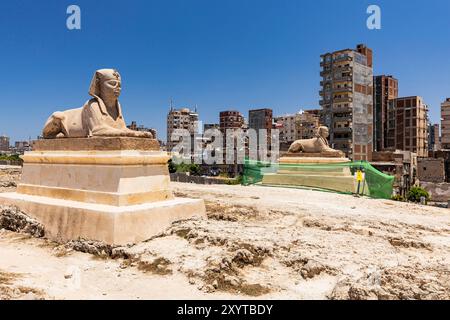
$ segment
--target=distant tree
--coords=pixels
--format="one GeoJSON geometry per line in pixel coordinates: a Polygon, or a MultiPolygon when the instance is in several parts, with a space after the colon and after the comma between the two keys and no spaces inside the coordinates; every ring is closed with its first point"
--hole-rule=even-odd
{"type": "Polygon", "coordinates": [[[201,169],[199,165],[197,164],[192,164],[190,165],[189,166],[189,171],[191,175],[200,175],[201,171],[201,169]]]}
{"type": "Polygon", "coordinates": [[[421,187],[412,187],[409,191],[407,195],[407,199],[410,201],[419,203],[421,201],[421,197],[425,197],[425,200],[428,201],[430,200],[430,196],[428,192],[424,189],[421,187]]]}
{"type": "Polygon", "coordinates": [[[177,168],[176,166],[171,159],[168,162],[168,167],[169,173],[175,173],[177,172],[177,168]]]}

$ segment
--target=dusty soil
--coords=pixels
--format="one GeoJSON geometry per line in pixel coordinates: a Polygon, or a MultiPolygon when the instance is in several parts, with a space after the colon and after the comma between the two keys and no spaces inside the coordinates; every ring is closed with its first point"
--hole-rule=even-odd
{"type": "Polygon", "coordinates": [[[0,165],[0,192],[8,192],[16,188],[16,184],[19,180],[21,175],[21,167],[9,166],[4,166],[0,165]]]}
{"type": "MultiPolygon", "coordinates": [[[[30,235],[4,230],[0,230],[0,299],[192,299],[262,298],[267,299],[450,299],[450,210],[446,209],[314,191],[263,187],[219,186],[172,183],[175,193],[181,197],[204,198],[207,206],[208,219],[177,222],[159,236],[134,246],[113,248],[94,242],[76,241],[66,244],[56,244],[42,238],[34,238],[30,235]]],[[[23,227],[22,232],[31,228],[23,227]]]]}

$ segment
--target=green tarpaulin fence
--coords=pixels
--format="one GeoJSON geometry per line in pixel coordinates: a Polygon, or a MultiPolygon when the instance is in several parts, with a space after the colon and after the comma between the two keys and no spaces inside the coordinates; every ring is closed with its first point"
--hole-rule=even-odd
{"type": "Polygon", "coordinates": [[[277,186],[295,188],[311,188],[349,194],[358,194],[376,198],[390,199],[393,192],[393,187],[394,177],[383,173],[379,171],[367,162],[361,161],[338,163],[298,164],[273,163],[250,160],[247,158],[244,165],[244,172],[242,182],[243,185],[256,185],[277,186]]]}

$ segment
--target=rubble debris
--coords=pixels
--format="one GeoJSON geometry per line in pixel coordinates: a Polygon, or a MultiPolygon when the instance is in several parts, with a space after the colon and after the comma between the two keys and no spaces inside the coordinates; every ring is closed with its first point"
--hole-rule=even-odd
{"type": "Polygon", "coordinates": [[[15,207],[4,206],[0,206],[0,227],[10,231],[28,234],[36,238],[44,237],[45,233],[44,226],[36,220],[28,216],[17,208],[15,207]]]}

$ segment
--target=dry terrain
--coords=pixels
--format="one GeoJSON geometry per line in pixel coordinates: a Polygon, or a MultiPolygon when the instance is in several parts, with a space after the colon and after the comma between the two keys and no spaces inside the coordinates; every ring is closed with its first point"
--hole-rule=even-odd
{"type": "MultiPolygon", "coordinates": [[[[231,299],[261,298],[266,299],[450,299],[450,210],[440,208],[314,191],[253,186],[249,187],[217,185],[213,186],[173,183],[174,192],[181,197],[203,198],[207,204],[208,219],[177,222],[158,236],[133,246],[113,248],[100,243],[77,241],[65,244],[55,244],[41,237],[41,225],[12,208],[3,207],[3,226],[11,230],[0,230],[0,299],[231,299]]],[[[0,170],[0,192],[13,190],[20,172],[0,170]]]]}

